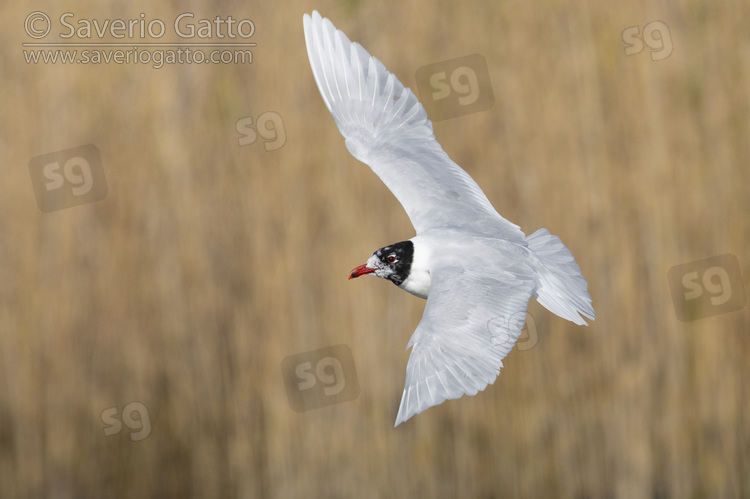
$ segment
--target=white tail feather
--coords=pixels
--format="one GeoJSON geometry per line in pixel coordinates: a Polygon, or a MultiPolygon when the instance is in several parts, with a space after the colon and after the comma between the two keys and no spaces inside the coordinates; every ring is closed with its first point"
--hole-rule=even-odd
{"type": "Polygon", "coordinates": [[[538,261],[538,273],[539,285],[534,296],[540,304],[556,315],[580,325],[588,325],[583,317],[594,320],[595,314],[587,287],[587,282],[569,249],[564,245],[558,237],[553,235],[546,229],[540,229],[527,237],[527,242],[538,261]]]}

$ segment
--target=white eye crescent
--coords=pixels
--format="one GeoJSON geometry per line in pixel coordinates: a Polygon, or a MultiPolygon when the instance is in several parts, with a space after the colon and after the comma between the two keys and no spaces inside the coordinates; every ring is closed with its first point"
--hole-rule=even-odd
{"type": "Polygon", "coordinates": [[[395,263],[397,260],[396,256],[392,254],[386,258],[386,261],[389,263],[395,263]]]}

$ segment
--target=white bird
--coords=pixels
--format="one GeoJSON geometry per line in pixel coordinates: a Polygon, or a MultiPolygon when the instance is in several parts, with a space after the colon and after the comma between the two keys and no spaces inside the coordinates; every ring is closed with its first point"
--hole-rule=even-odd
{"type": "Polygon", "coordinates": [[[431,122],[416,96],[367,51],[315,11],[303,18],[307,50],[316,84],[353,157],[370,166],[401,203],[416,230],[416,237],[376,250],[365,264],[351,270],[350,279],[367,273],[390,280],[404,290],[427,300],[423,316],[406,348],[412,347],[396,426],[432,406],[483,390],[496,379],[505,357],[516,342],[524,326],[528,303],[532,296],[548,310],[579,325],[587,325],[582,316],[595,319],[586,281],[571,253],[558,238],[543,228],[526,237],[519,227],[499,215],[475,181],[446,154],[434,137],[431,122]]]}

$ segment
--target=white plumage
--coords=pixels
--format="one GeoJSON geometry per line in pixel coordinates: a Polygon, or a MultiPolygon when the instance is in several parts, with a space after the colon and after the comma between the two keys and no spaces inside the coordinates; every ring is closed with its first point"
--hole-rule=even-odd
{"type": "Polygon", "coordinates": [[[595,319],[586,281],[569,250],[544,228],[526,238],[520,228],[499,215],[474,180],[445,153],[433,135],[431,123],[414,93],[404,86],[358,43],[353,43],[327,19],[314,12],[304,16],[304,29],[308,54],[316,84],[352,155],[371,167],[404,207],[418,235],[411,240],[419,257],[412,268],[414,288],[409,290],[409,278],[402,287],[417,295],[430,291],[423,316],[408,344],[413,349],[407,366],[406,381],[396,425],[442,401],[476,393],[495,381],[504,358],[512,348],[523,328],[528,302],[532,296],[553,313],[581,325],[587,324],[582,316],[595,319]]]}

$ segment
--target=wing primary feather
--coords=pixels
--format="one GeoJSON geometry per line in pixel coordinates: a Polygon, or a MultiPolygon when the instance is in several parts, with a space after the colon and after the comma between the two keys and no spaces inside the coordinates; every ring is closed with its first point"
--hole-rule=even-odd
{"type": "Polygon", "coordinates": [[[465,232],[522,241],[524,236],[520,229],[500,216],[471,177],[447,156],[434,137],[432,125],[424,109],[413,92],[402,84],[377,58],[371,56],[360,44],[352,42],[328,20],[314,12],[304,17],[305,35],[313,75],[324,101],[346,141],[347,148],[358,159],[366,163],[384,182],[403,206],[418,234],[431,229],[460,226],[465,232]],[[444,192],[452,195],[446,199],[444,192]]]}

